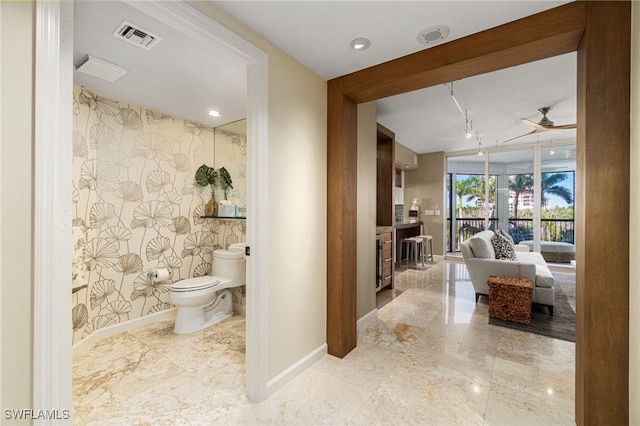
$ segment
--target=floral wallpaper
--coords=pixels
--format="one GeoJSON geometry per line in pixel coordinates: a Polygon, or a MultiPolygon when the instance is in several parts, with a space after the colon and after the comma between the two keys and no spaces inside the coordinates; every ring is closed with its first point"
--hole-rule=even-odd
{"type": "MultiPolygon", "coordinates": [[[[246,241],[245,220],[202,219],[205,205],[212,195],[210,189],[195,186],[194,173],[202,163],[217,168],[224,166],[232,177],[233,187],[226,196],[235,205],[246,206],[246,137],[220,128],[216,129],[95,93],[83,87],[74,86],[73,178],[73,225],[82,243],[74,242],[74,288],[77,281],[88,286],[74,289],[72,306],[73,334],[74,344],[98,329],[171,308],[168,291],[172,281],[211,273],[213,249],[227,248],[231,243],[246,241]],[[154,282],[146,274],[153,268],[169,268],[173,273],[170,281],[154,282]]],[[[245,288],[234,289],[234,305],[244,307],[245,288]]],[[[222,189],[216,189],[216,200],[225,199],[222,189]]]]}

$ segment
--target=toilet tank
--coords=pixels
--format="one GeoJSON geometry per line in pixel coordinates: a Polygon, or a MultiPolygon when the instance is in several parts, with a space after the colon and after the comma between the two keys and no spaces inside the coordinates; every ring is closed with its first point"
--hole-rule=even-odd
{"type": "Polygon", "coordinates": [[[234,243],[229,246],[229,250],[232,251],[242,253],[245,258],[246,248],[247,244],[246,242],[243,242],[239,243],[234,243]]]}
{"type": "Polygon", "coordinates": [[[228,250],[213,250],[213,258],[212,275],[224,279],[231,279],[229,286],[238,286],[246,284],[246,263],[243,252],[228,250]]]}

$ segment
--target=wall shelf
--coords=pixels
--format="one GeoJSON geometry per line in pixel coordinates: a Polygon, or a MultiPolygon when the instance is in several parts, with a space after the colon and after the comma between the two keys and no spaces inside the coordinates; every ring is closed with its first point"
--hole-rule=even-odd
{"type": "Polygon", "coordinates": [[[209,219],[228,220],[246,220],[246,217],[235,217],[215,216],[199,216],[203,219],[209,219]]]}

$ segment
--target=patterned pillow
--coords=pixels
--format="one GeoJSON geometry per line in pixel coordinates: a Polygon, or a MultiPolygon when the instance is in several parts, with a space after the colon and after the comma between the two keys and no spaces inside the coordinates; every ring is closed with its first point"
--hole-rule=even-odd
{"type": "Polygon", "coordinates": [[[492,236],[491,241],[493,246],[496,254],[496,259],[509,260],[516,260],[515,251],[513,241],[510,236],[503,231],[499,230],[492,236]]]}
{"type": "Polygon", "coordinates": [[[496,233],[504,237],[510,241],[512,245],[513,244],[514,244],[513,238],[505,231],[504,230],[499,228],[496,232],[495,230],[496,233]]]}

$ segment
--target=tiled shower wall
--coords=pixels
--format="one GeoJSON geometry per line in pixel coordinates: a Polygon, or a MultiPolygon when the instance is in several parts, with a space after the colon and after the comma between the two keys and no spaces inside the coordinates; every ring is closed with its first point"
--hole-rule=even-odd
{"type": "MultiPolygon", "coordinates": [[[[81,230],[86,243],[82,254],[84,270],[73,272],[82,276],[86,287],[72,294],[73,339],[75,343],[101,328],[169,309],[169,286],[172,281],[206,274],[211,271],[213,250],[228,247],[231,243],[245,241],[246,230],[243,220],[201,219],[205,205],[211,195],[210,190],[197,187],[194,182],[195,171],[202,163],[217,168],[224,166],[233,178],[233,189],[228,192],[228,199],[235,205],[246,205],[246,137],[171,116],[120,100],[94,93],[82,87],[74,86],[73,178],[73,225],[81,230]],[[157,283],[147,278],[147,272],[155,268],[169,268],[173,274],[171,280],[157,283]]],[[[243,306],[245,292],[243,287],[234,291],[234,304],[243,306]]],[[[216,200],[224,199],[223,190],[217,189],[216,200]]]]}

